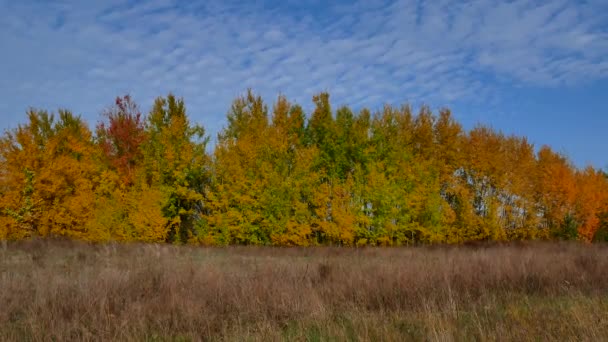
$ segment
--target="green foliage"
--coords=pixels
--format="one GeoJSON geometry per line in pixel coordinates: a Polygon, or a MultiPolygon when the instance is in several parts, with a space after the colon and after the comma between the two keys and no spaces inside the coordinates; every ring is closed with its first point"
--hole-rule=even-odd
{"type": "Polygon", "coordinates": [[[604,243],[608,242],[608,211],[603,213],[599,215],[600,222],[600,226],[596,233],[595,234],[593,240],[593,242],[604,242],[604,243]]]}
{"type": "Polygon", "coordinates": [[[205,136],[203,127],[198,125],[191,125],[187,116],[184,99],[178,99],[170,93],[166,98],[157,98],[147,120],[146,131],[148,138],[142,147],[144,157],[143,166],[147,184],[151,188],[157,187],[161,192],[166,194],[167,199],[163,206],[162,213],[169,221],[167,241],[184,243],[195,237],[195,224],[203,208],[202,202],[204,198],[203,192],[208,183],[208,157],[205,150],[208,140],[205,136]]]}
{"type": "Polygon", "coordinates": [[[604,241],[608,235],[608,178],[604,172],[590,168],[578,170],[565,157],[544,146],[538,151],[524,138],[508,136],[482,125],[466,132],[446,108],[436,115],[425,105],[415,115],[410,107],[386,107],[374,114],[365,108],[356,114],[347,105],[333,111],[328,92],[313,96],[314,109],[308,119],[302,107],[279,95],[271,110],[261,97],[250,90],[235,100],[227,114],[227,125],[221,132],[211,154],[207,150],[208,139],[202,126],[190,122],[184,101],[171,94],[156,99],[148,115],[141,114],[136,103],[128,96],[120,97],[106,110],[94,136],[80,117],[62,109],[56,115],[30,109],[26,123],[0,137],[0,239],[20,239],[36,236],[62,236],[93,241],[138,241],[221,245],[240,244],[294,246],[325,245],[356,246],[370,245],[384,246],[538,239],[604,241]]]}
{"type": "Polygon", "coordinates": [[[578,231],[579,223],[577,223],[575,218],[571,215],[566,215],[566,216],[561,223],[553,232],[553,236],[558,239],[563,240],[576,240],[578,237],[578,231]]]}

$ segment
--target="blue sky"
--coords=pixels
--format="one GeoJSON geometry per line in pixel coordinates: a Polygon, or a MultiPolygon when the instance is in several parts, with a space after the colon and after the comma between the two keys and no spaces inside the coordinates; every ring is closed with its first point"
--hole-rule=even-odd
{"type": "Polygon", "coordinates": [[[183,1],[173,0],[139,1],[114,0],[98,1],[30,1],[0,0],[0,93],[0,128],[5,129],[24,121],[27,107],[48,109],[69,108],[95,124],[101,112],[118,95],[130,93],[145,111],[156,97],[171,92],[185,98],[191,120],[202,123],[213,136],[224,126],[226,113],[233,98],[251,87],[271,102],[280,93],[310,109],[312,94],[329,90],[334,107],[345,104],[358,108],[380,109],[383,104],[429,104],[432,108],[449,107],[467,129],[481,123],[510,134],[525,135],[537,146],[547,144],[568,155],[576,165],[608,168],[608,111],[608,0],[571,1],[485,0],[472,1],[408,0],[323,1],[319,0],[253,1],[243,4],[238,1],[183,1]]]}

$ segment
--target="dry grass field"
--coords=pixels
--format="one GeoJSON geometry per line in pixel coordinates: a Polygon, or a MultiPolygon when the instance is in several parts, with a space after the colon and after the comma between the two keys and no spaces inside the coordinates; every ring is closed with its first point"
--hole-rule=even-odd
{"type": "Polygon", "coordinates": [[[461,247],[368,248],[364,249],[328,248],[260,248],[250,247],[204,248],[130,244],[90,245],[76,242],[36,240],[9,244],[0,249],[0,340],[62,341],[66,340],[187,341],[209,340],[260,341],[286,340],[305,341],[349,341],[362,340],[385,341],[421,340],[442,341],[482,340],[581,340],[598,341],[608,337],[608,247],[603,245],[543,243],[510,245],[484,245],[461,247]]]}

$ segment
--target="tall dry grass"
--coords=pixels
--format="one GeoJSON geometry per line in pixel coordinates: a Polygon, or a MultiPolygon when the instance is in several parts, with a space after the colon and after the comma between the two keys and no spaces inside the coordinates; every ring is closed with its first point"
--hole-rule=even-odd
{"type": "Polygon", "coordinates": [[[222,248],[201,248],[160,245],[88,245],[74,242],[37,240],[10,244],[0,250],[0,340],[310,340],[440,340],[601,340],[608,336],[608,251],[607,246],[552,243],[462,247],[379,249],[308,248],[304,249],[238,247],[222,248]]]}

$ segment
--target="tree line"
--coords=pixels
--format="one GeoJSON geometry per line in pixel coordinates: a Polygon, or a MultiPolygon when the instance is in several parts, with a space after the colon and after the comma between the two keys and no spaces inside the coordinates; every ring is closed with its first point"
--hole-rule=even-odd
{"type": "Polygon", "coordinates": [[[482,125],[466,132],[446,108],[434,113],[424,105],[415,114],[411,106],[386,106],[375,114],[366,109],[356,113],[346,106],[333,110],[327,92],[313,96],[314,110],[307,116],[302,107],[280,95],[270,108],[261,97],[250,91],[235,99],[227,115],[227,123],[210,152],[204,128],[189,120],[184,100],[171,94],[156,99],[150,112],[145,116],[130,96],[119,97],[105,112],[93,131],[82,118],[65,109],[54,113],[31,109],[27,114],[27,122],[5,132],[0,139],[0,239],[58,236],[89,241],[129,241],[187,243],[211,245],[245,244],[291,246],[324,245],[362,246],[544,239],[608,240],[608,176],[593,167],[578,169],[564,156],[545,146],[537,149],[523,137],[509,136],[482,125]]]}

